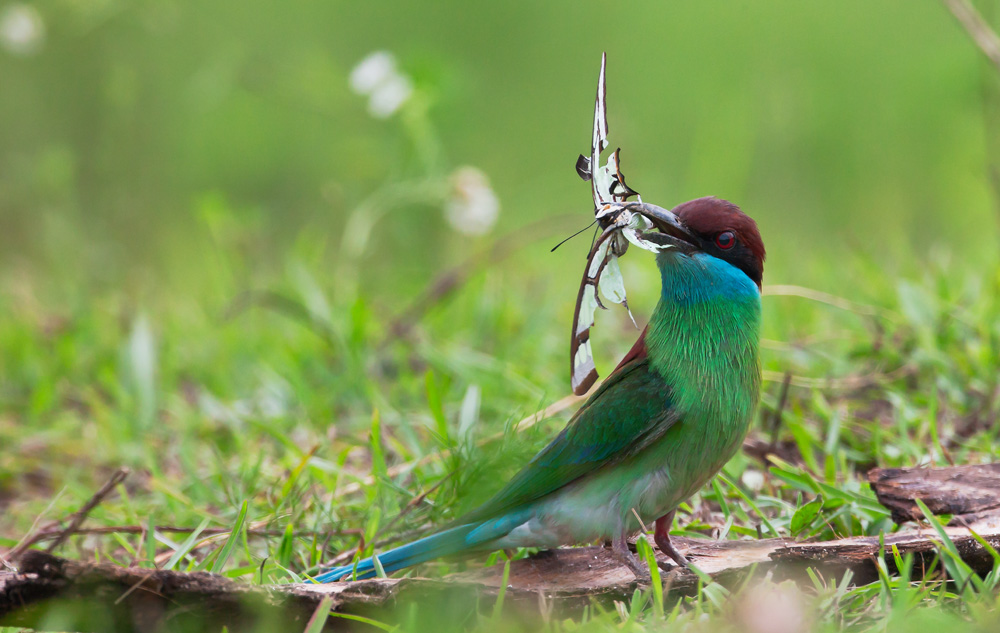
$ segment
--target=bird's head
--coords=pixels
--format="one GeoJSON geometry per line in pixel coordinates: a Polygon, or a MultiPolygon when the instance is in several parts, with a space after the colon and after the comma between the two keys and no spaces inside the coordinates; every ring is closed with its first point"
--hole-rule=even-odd
{"type": "Polygon", "coordinates": [[[657,213],[652,219],[655,226],[661,231],[661,235],[646,234],[655,241],[668,242],[683,253],[701,252],[725,261],[743,272],[760,288],[762,283],[765,248],[755,221],[731,202],[713,197],[703,197],[680,204],[671,211],[657,213]]]}

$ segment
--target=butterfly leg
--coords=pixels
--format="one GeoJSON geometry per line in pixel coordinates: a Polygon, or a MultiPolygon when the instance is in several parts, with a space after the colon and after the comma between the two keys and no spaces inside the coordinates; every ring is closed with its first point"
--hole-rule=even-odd
{"type": "Polygon", "coordinates": [[[654,540],[658,548],[676,562],[678,566],[686,568],[689,565],[687,559],[679,552],[675,549],[670,540],[669,531],[673,521],[675,511],[672,511],[667,514],[657,519],[655,523],[654,540]]]}

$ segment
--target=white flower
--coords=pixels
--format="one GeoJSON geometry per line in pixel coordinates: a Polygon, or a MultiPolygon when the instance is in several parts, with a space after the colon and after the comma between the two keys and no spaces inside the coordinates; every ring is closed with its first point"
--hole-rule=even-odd
{"type": "Polygon", "coordinates": [[[467,235],[484,235],[492,229],[499,215],[499,202],[489,183],[487,176],[481,170],[467,166],[457,169],[452,176],[452,194],[444,209],[445,217],[454,230],[467,235]]]}
{"type": "Polygon", "coordinates": [[[741,480],[746,487],[753,491],[758,491],[763,487],[764,481],[764,476],[762,472],[752,469],[747,469],[742,475],[741,480]]]}
{"type": "Polygon", "coordinates": [[[41,16],[35,8],[27,4],[17,3],[6,6],[0,13],[0,45],[11,53],[18,55],[30,55],[36,53],[40,50],[44,40],[45,30],[44,23],[41,16]]]}
{"type": "Polygon", "coordinates": [[[371,115],[377,118],[387,118],[397,111],[409,98],[414,90],[408,77],[397,70],[395,58],[388,51],[377,51],[368,55],[357,64],[351,72],[349,82],[352,90],[358,94],[369,96],[368,108],[371,115]]]}
{"type": "Polygon", "coordinates": [[[371,94],[369,100],[369,113],[376,118],[387,118],[399,109],[408,99],[412,93],[412,84],[405,75],[396,74],[379,84],[371,94]]]}
{"type": "Polygon", "coordinates": [[[396,72],[395,60],[391,53],[384,51],[377,51],[370,54],[359,62],[352,71],[349,79],[351,88],[358,94],[368,95],[382,82],[396,72]]]}

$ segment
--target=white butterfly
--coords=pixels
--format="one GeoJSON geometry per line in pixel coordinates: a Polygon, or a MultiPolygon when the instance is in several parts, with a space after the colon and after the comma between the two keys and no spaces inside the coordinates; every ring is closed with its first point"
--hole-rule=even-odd
{"type": "Polygon", "coordinates": [[[581,178],[591,182],[595,218],[602,232],[592,247],[581,282],[574,314],[571,344],[571,386],[577,395],[585,394],[598,378],[589,339],[597,308],[606,309],[600,296],[613,303],[621,304],[628,310],[627,298],[618,258],[625,253],[630,243],[655,253],[666,246],[644,238],[644,234],[655,226],[646,214],[648,210],[656,217],[659,207],[643,204],[639,195],[626,184],[620,169],[620,148],[612,152],[605,166],[600,166],[600,154],[607,146],[606,88],[605,79],[606,53],[602,57],[595,109],[591,153],[589,157],[581,155],[575,166],[581,178]],[[638,197],[638,204],[626,202],[632,196],[638,197]]]}

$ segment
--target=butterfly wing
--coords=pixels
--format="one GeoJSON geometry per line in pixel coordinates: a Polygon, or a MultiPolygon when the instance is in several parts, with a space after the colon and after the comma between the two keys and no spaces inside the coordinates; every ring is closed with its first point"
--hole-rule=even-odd
{"type": "Polygon", "coordinates": [[[648,229],[641,215],[633,213],[621,206],[627,199],[638,194],[626,184],[620,168],[620,148],[614,151],[604,166],[600,166],[600,154],[608,145],[605,71],[607,55],[603,53],[596,98],[590,157],[580,155],[576,164],[576,170],[582,179],[591,183],[595,217],[603,233],[591,249],[580,285],[574,315],[570,348],[571,370],[571,385],[575,394],[585,394],[598,378],[589,339],[596,309],[605,307],[600,300],[601,295],[612,302],[621,304],[628,310],[624,285],[617,260],[626,250],[630,242],[637,243],[631,236],[635,231],[648,229]]]}

